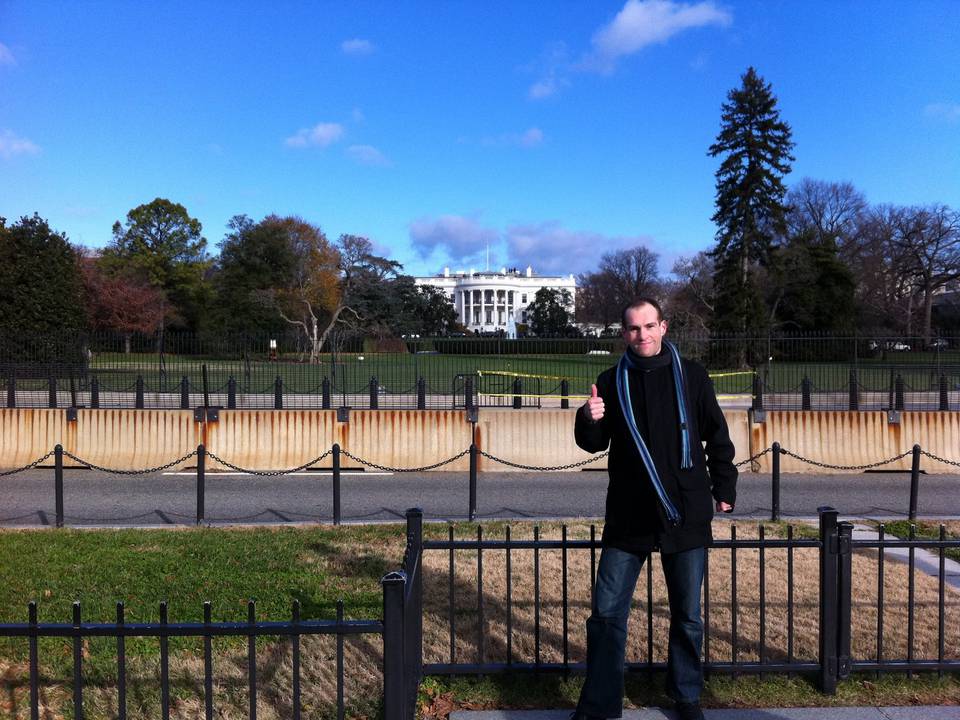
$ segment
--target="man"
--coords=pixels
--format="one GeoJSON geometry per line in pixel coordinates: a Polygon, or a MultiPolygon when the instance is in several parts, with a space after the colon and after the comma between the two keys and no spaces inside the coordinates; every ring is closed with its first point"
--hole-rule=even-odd
{"type": "Polygon", "coordinates": [[[660,552],[671,612],[666,687],[681,720],[703,720],[699,703],[703,682],[701,663],[702,623],[700,600],[707,547],[712,543],[711,522],[715,503],[717,512],[733,512],[737,472],[727,426],[706,370],[699,364],[681,359],[675,347],[663,338],[668,330],[658,303],[652,298],[637,298],[622,311],[622,335],[628,347],[617,366],[600,374],[589,398],[577,413],[575,429],[576,444],[590,453],[609,449],[606,514],[591,617],[587,620],[587,675],[573,720],[621,718],[625,645],[630,602],[640,570],[655,549],[660,552]]]}

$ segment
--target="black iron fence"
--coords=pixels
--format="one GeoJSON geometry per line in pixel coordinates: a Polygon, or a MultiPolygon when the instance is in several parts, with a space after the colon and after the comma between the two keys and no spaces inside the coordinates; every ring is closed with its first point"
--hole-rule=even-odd
{"type": "MultiPolygon", "coordinates": [[[[0,375],[6,407],[75,407],[184,408],[213,405],[246,408],[438,408],[470,406],[543,407],[583,399],[599,373],[615,363],[624,346],[619,338],[448,338],[383,340],[356,338],[338,343],[312,358],[297,335],[280,334],[273,349],[267,336],[210,339],[189,335],[124,336],[113,334],[62,333],[45,337],[0,337],[0,375]]],[[[681,333],[672,336],[685,356],[700,362],[710,370],[718,393],[732,401],[777,409],[950,409],[960,405],[960,338],[896,338],[873,336],[834,337],[808,333],[794,336],[715,336],[681,333]]]]}
{"type": "MultiPolygon", "coordinates": [[[[899,672],[960,670],[955,633],[948,635],[947,611],[958,613],[960,601],[946,590],[945,551],[960,548],[960,539],[947,539],[942,527],[939,540],[921,540],[884,537],[882,525],[878,540],[853,540],[853,524],[839,521],[837,510],[822,507],[816,537],[804,536],[788,525],[784,537],[768,537],[762,525],[756,538],[739,538],[734,524],[728,538],[716,539],[709,551],[703,591],[705,673],[721,674],[816,673],[822,691],[831,694],[852,671],[899,672]],[[909,554],[907,607],[897,606],[897,621],[906,624],[905,650],[900,657],[884,650],[884,619],[891,614],[891,603],[884,598],[885,553],[896,548],[907,548],[909,554]],[[853,554],[868,551],[877,552],[876,634],[871,653],[861,637],[854,646],[852,608],[861,613],[869,603],[854,595],[853,554]],[[935,612],[923,615],[924,632],[935,631],[934,653],[918,654],[916,647],[917,606],[915,556],[918,551],[934,552],[938,560],[935,612]],[[816,564],[816,616],[798,630],[797,563],[806,552],[805,565],[816,564]],[[771,622],[770,556],[777,552],[779,565],[776,628],[771,622]],[[752,556],[756,573],[746,583],[757,596],[744,603],[743,570],[737,567],[747,553],[752,556]],[[756,623],[747,636],[737,624],[749,615],[756,623]],[[710,565],[722,563],[725,574],[711,581],[710,565]]],[[[423,610],[432,623],[444,624],[449,646],[444,656],[425,661],[421,671],[426,675],[481,675],[507,672],[576,673],[585,669],[582,621],[591,602],[600,542],[592,525],[589,539],[570,539],[564,524],[559,540],[543,538],[535,526],[532,539],[515,538],[507,526],[501,538],[488,539],[478,525],[475,538],[457,539],[451,526],[447,540],[421,540],[421,553],[446,556],[430,565],[436,570],[446,564],[446,576],[434,579],[427,594],[434,600],[423,610]],[[571,594],[588,580],[582,562],[574,572],[573,555],[589,554],[590,598],[579,600],[579,626],[573,619],[571,594]],[[485,561],[503,569],[495,596],[484,584],[491,583],[491,571],[485,571],[485,561]],[[561,559],[553,566],[549,592],[544,564],[548,554],[561,559]],[[521,573],[525,584],[522,612],[517,596],[521,573]],[[525,574],[518,566],[528,562],[525,574]]],[[[662,624],[665,604],[662,587],[653,580],[652,563],[647,561],[638,631],[643,637],[638,656],[626,662],[627,671],[657,672],[667,667],[655,650],[654,626],[662,624]]],[[[810,615],[811,588],[803,587],[803,611],[810,615]]]]}
{"type": "MultiPolygon", "coordinates": [[[[166,601],[159,605],[159,622],[126,623],[124,603],[116,603],[116,623],[87,623],[82,620],[80,603],[74,601],[72,623],[39,623],[36,601],[28,603],[28,622],[0,624],[0,638],[23,639],[28,642],[29,708],[31,720],[47,717],[50,709],[41,702],[41,638],[68,638],[72,646],[72,717],[81,720],[85,716],[84,695],[84,668],[85,646],[91,638],[116,638],[116,704],[109,712],[122,720],[128,716],[126,638],[156,638],[159,644],[159,701],[161,717],[168,720],[171,714],[170,638],[201,638],[203,642],[203,718],[222,717],[215,692],[213,638],[247,637],[247,678],[248,718],[256,720],[258,711],[257,639],[279,639],[284,641],[291,665],[289,700],[284,699],[282,712],[295,719],[316,714],[316,707],[305,710],[302,701],[301,638],[322,635],[335,635],[336,719],[342,720],[346,717],[344,639],[349,636],[378,635],[382,637],[383,716],[385,720],[412,720],[422,667],[416,644],[421,637],[419,557],[411,555],[410,542],[401,568],[382,577],[383,609],[382,619],[345,620],[343,603],[338,601],[335,620],[302,620],[299,603],[294,601],[290,619],[279,621],[257,621],[255,601],[247,601],[247,622],[213,622],[211,603],[203,603],[203,623],[169,623],[166,601]]],[[[416,509],[407,512],[408,536],[419,531],[422,514],[416,509]]],[[[142,687],[138,691],[137,705],[144,703],[142,687]]],[[[47,677],[47,681],[58,685],[61,680],[47,677]]],[[[178,703],[186,699],[180,691],[178,703]]]]}

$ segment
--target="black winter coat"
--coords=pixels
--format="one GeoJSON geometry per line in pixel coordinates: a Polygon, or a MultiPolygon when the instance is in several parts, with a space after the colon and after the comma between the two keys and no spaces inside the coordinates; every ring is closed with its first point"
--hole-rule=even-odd
{"type": "Polygon", "coordinates": [[[605,414],[601,420],[592,423],[582,410],[576,415],[575,436],[578,447],[593,453],[609,449],[608,468],[609,476],[603,544],[639,554],[658,549],[666,554],[712,544],[711,524],[715,499],[735,505],[737,470],[733,463],[735,451],[711,381],[703,365],[682,359],[686,387],[693,468],[680,468],[681,440],[670,353],[665,348],[659,355],[649,358],[633,356],[638,368],[629,371],[631,399],[638,429],[653,459],[665,490],[683,517],[679,526],[671,528],[629,430],[617,396],[615,367],[604,371],[597,379],[598,395],[604,399],[605,414]]]}

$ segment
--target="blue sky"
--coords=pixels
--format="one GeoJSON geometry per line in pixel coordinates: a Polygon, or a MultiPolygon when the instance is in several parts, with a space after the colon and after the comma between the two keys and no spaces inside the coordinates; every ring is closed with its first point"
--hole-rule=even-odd
{"type": "Polygon", "coordinates": [[[796,162],[787,184],[806,178],[853,182],[873,203],[960,205],[960,3],[955,0],[671,2],[664,0],[373,2],[61,2],[0,0],[0,215],[12,219],[36,211],[76,243],[102,247],[130,208],[160,196],[181,203],[201,222],[213,253],[231,215],[296,214],[321,226],[332,240],[342,233],[364,234],[412,274],[485,267],[488,244],[491,267],[532,265],[539,273],[575,273],[593,269],[602,252],[643,243],[660,254],[662,273],[679,257],[709,248],[713,241],[714,160],[705,154],[719,128],[720,105],[750,64],[775,88],[783,118],[793,126],[796,162]]]}

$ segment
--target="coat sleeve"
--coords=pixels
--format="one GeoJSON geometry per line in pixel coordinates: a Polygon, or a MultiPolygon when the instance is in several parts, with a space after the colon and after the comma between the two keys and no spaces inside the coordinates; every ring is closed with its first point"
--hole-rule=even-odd
{"type": "Polygon", "coordinates": [[[598,421],[592,421],[586,416],[583,405],[577,410],[575,424],[575,441],[580,448],[591,453],[602,452],[608,448],[610,441],[608,421],[611,408],[610,403],[609,384],[603,374],[597,379],[598,395],[604,399],[605,411],[605,416],[598,421]]]}
{"type": "Polygon", "coordinates": [[[698,399],[698,422],[701,439],[705,444],[708,468],[712,486],[712,494],[715,500],[725,502],[733,506],[736,501],[736,486],[738,471],[733,462],[735,455],[735,448],[730,438],[727,423],[717,400],[714,388],[708,374],[704,371],[698,399]]]}

